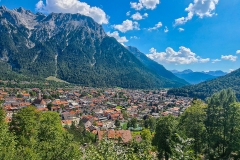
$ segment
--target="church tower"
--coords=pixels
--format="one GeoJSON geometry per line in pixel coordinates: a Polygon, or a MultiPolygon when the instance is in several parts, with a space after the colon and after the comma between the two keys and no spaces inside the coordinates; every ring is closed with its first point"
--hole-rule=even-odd
{"type": "Polygon", "coordinates": [[[41,100],[42,99],[41,92],[39,92],[38,95],[38,100],[41,100]]]}

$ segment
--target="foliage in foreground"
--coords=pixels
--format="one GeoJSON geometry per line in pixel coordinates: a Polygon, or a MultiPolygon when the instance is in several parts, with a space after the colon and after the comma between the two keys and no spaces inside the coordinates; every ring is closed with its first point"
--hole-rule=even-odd
{"type": "Polygon", "coordinates": [[[170,116],[166,117],[162,117],[158,120],[156,129],[156,133],[153,139],[153,144],[157,149],[159,154],[158,155],[159,159],[163,158],[168,159],[200,159],[202,158],[214,160],[221,159],[239,159],[240,157],[240,103],[237,103],[235,93],[230,89],[226,90],[223,90],[215,94],[207,100],[207,104],[203,103],[204,102],[198,100],[193,102],[191,107],[190,107],[178,118],[170,116]]]}
{"type": "Polygon", "coordinates": [[[231,90],[224,90],[215,94],[207,100],[207,104],[199,100],[193,101],[191,106],[178,118],[172,116],[160,117],[157,122],[153,138],[149,129],[145,129],[141,132],[143,141],[139,142],[133,141],[127,144],[122,144],[120,139],[115,142],[105,139],[96,144],[92,144],[96,139],[85,132],[81,123],[76,127],[72,126],[66,129],[62,128],[58,113],[50,112],[39,112],[33,107],[28,107],[21,110],[13,116],[12,122],[8,125],[5,121],[5,114],[2,108],[0,110],[0,159],[5,160],[11,160],[16,159],[25,160],[63,160],[68,159],[95,160],[119,160],[123,159],[132,160],[150,160],[158,159],[189,160],[208,159],[212,160],[223,159],[240,159],[240,103],[236,102],[235,93],[231,90]],[[85,147],[81,145],[86,142],[88,143],[85,147]],[[87,140],[84,136],[88,136],[87,140]]]}
{"type": "Polygon", "coordinates": [[[147,141],[137,142],[133,142],[131,143],[126,146],[104,139],[106,140],[101,141],[97,146],[92,145],[87,148],[86,149],[84,153],[83,159],[86,160],[124,160],[122,159],[131,160],[152,160],[156,159],[155,153],[151,152],[151,144],[146,142],[147,141]]]}
{"type": "Polygon", "coordinates": [[[88,160],[96,159],[100,160],[125,159],[133,160],[148,159],[154,159],[154,155],[151,151],[151,142],[150,140],[139,142],[132,141],[134,142],[125,145],[108,140],[103,140],[97,145],[89,143],[94,141],[90,136],[88,140],[83,136],[89,136],[88,133],[84,133],[83,128],[80,123],[77,128],[72,126],[67,129],[63,129],[60,120],[58,113],[52,112],[39,112],[33,107],[28,107],[21,110],[16,114],[13,117],[9,127],[5,121],[5,114],[3,109],[0,110],[0,155],[0,159],[7,160],[19,159],[22,160],[54,160],[79,159],[88,160]],[[88,142],[87,147],[84,147],[80,144],[84,142],[88,142]]]}

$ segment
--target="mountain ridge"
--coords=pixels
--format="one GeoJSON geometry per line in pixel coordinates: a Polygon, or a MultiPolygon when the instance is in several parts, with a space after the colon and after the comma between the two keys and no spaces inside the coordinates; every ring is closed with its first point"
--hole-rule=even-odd
{"type": "Polygon", "coordinates": [[[203,82],[199,84],[183,87],[169,90],[167,94],[171,94],[181,96],[198,97],[196,98],[204,99],[211,96],[212,94],[224,89],[232,88],[236,93],[238,100],[240,100],[240,69],[238,69],[224,76],[221,76],[215,79],[209,81],[203,82]]]}
{"type": "Polygon", "coordinates": [[[208,71],[204,72],[204,73],[214,76],[219,76],[217,77],[224,76],[229,73],[225,72],[224,72],[220,70],[215,70],[217,71],[208,71]]]}
{"type": "Polygon", "coordinates": [[[149,58],[143,53],[139,51],[136,47],[130,46],[126,46],[127,49],[139,60],[147,67],[151,70],[155,71],[157,74],[165,78],[170,79],[177,82],[181,82],[184,85],[188,85],[189,83],[184,80],[180,78],[179,78],[173,74],[173,73],[169,71],[162,65],[154,61],[149,58]]]}
{"type": "Polygon", "coordinates": [[[65,81],[81,85],[90,86],[112,87],[116,86],[126,88],[166,88],[183,86],[184,84],[161,77],[153,71],[149,69],[144,65],[130,52],[113,38],[108,36],[101,25],[97,24],[92,18],[78,14],[74,14],[52,13],[46,16],[40,13],[35,14],[22,8],[9,10],[5,7],[0,7],[0,57],[1,61],[10,65],[13,71],[25,75],[36,75],[43,78],[54,76],[65,81]]]}
{"type": "Polygon", "coordinates": [[[183,71],[172,70],[171,72],[175,74],[178,77],[183,79],[192,84],[196,84],[213,79],[217,78],[218,77],[226,75],[227,73],[224,72],[219,70],[217,71],[211,71],[203,72],[205,71],[195,72],[190,69],[188,69],[183,71]]]}

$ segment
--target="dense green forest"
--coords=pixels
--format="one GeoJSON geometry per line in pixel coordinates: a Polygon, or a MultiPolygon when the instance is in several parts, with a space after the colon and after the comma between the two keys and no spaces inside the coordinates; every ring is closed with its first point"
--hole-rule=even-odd
{"type": "Polygon", "coordinates": [[[240,69],[230,73],[225,76],[220,77],[210,81],[208,81],[195,85],[188,86],[180,88],[175,88],[168,91],[168,95],[169,94],[180,96],[196,97],[204,100],[205,98],[209,97],[214,93],[219,91],[223,89],[232,88],[235,92],[238,99],[239,101],[240,99],[240,69]]]}
{"type": "Polygon", "coordinates": [[[134,140],[130,143],[124,145],[105,139],[97,143],[94,135],[84,130],[83,124],[73,125],[71,127],[63,129],[61,125],[58,113],[52,112],[39,112],[33,107],[24,108],[14,115],[10,124],[5,123],[5,112],[1,107],[0,114],[0,159],[7,160],[15,159],[42,160],[40,159],[49,160],[81,159],[86,160],[90,159],[111,160],[115,159],[119,160],[126,159],[130,160],[155,159],[160,159],[189,160],[208,159],[212,160],[227,159],[240,159],[240,103],[236,101],[236,96],[232,90],[228,89],[216,93],[211,97],[207,99],[206,103],[200,100],[193,101],[191,106],[179,117],[168,116],[162,117],[156,120],[156,125],[149,125],[152,120],[148,119],[144,120],[145,128],[141,134],[143,140],[140,143],[134,140]]]}
{"type": "Polygon", "coordinates": [[[19,88],[53,88],[62,87],[73,86],[72,84],[68,84],[61,82],[50,81],[45,79],[38,76],[32,75],[26,75],[20,74],[16,72],[11,70],[11,66],[4,62],[1,62],[0,60],[0,69],[1,67],[0,74],[0,80],[4,81],[8,81],[8,83],[6,83],[0,82],[0,86],[2,87],[19,88]]]}
{"type": "Polygon", "coordinates": [[[115,39],[106,35],[102,26],[96,23],[92,18],[77,14],[63,14],[52,13],[47,16],[40,14],[28,13],[29,19],[33,20],[32,24],[38,24],[35,30],[29,30],[24,24],[18,25],[23,20],[18,18],[23,12],[13,12],[7,9],[0,10],[1,15],[0,20],[0,60],[11,66],[11,70],[17,73],[28,76],[34,75],[40,78],[45,78],[53,76],[71,83],[87,86],[98,87],[108,87],[141,88],[145,89],[152,88],[164,88],[185,86],[183,85],[187,84],[179,81],[173,81],[171,77],[167,78],[156,73],[156,72],[149,69],[144,65],[130,52],[115,39]],[[49,28],[49,23],[54,23],[54,28],[49,28]],[[77,26],[75,22],[78,22],[77,26]]]}

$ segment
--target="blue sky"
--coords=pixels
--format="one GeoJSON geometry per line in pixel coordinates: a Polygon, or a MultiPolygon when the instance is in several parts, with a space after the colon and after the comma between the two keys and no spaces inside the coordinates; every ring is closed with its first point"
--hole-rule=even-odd
{"type": "Polygon", "coordinates": [[[240,0],[147,0],[80,0],[46,0],[41,1],[37,0],[0,0],[0,5],[4,5],[10,9],[17,8],[21,6],[34,12],[39,11],[46,13],[55,12],[81,13],[91,17],[97,22],[102,24],[108,35],[116,38],[120,43],[137,47],[139,50],[148,55],[148,57],[162,64],[169,70],[177,69],[178,70],[191,69],[195,71],[220,70],[228,71],[240,68],[240,0]]]}

